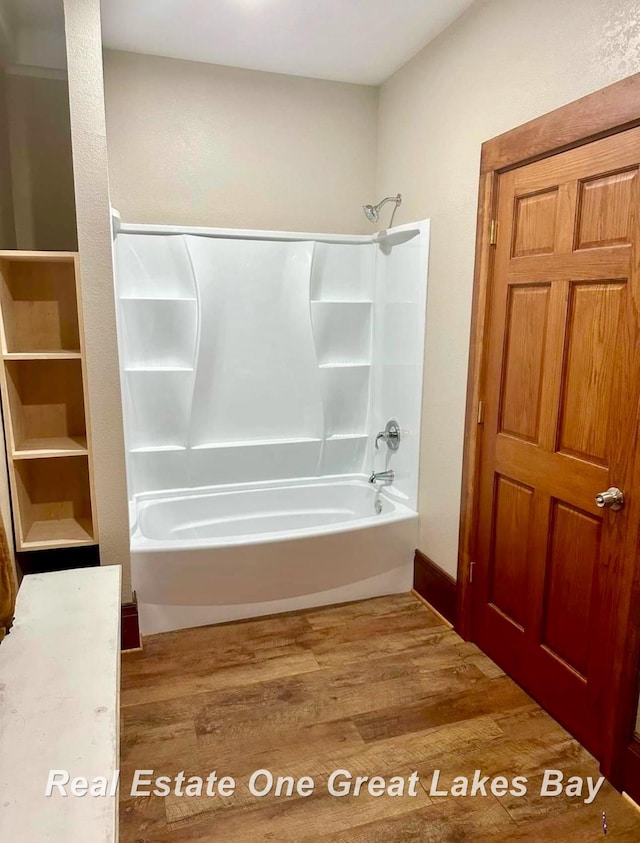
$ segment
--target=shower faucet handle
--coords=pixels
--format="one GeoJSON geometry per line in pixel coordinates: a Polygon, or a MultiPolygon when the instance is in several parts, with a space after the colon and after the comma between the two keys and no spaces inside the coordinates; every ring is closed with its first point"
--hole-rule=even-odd
{"type": "Polygon", "coordinates": [[[385,430],[378,433],[375,439],[375,448],[379,449],[379,441],[383,439],[390,451],[397,451],[400,445],[401,435],[399,423],[394,419],[390,419],[385,426],[385,430]]]}

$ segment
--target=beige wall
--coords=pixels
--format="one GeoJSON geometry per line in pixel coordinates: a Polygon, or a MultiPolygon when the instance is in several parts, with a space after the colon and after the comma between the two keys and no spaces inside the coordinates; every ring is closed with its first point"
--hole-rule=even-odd
{"type": "Polygon", "coordinates": [[[77,246],[68,90],[66,78],[11,74],[6,79],[14,214],[15,218],[16,247],[20,249],[55,250],[75,250],[77,246]]]}
{"type": "Polygon", "coordinates": [[[105,51],[105,76],[111,196],[124,221],[149,223],[355,233],[370,230],[361,209],[362,203],[374,201],[378,89],[128,53],[105,51]]]}
{"type": "Polygon", "coordinates": [[[11,249],[16,248],[15,228],[13,202],[13,193],[11,171],[11,162],[9,148],[9,125],[6,94],[6,75],[3,68],[0,72],[0,249],[11,249]]]}
{"type": "Polygon", "coordinates": [[[128,601],[130,593],[129,536],[120,386],[116,336],[109,195],[101,49],[100,0],[64,0],[75,190],[88,376],[88,393],[91,417],[93,456],[101,560],[103,564],[123,564],[123,598],[128,601]]]}
{"type": "Polygon", "coordinates": [[[402,191],[403,203],[396,218],[399,223],[430,216],[432,220],[421,474],[421,549],[440,566],[455,575],[456,565],[465,396],[475,236],[475,221],[480,144],[485,140],[614,81],[640,71],[640,8],[635,0],[479,0],[468,12],[381,87],[376,196],[402,191]]]}

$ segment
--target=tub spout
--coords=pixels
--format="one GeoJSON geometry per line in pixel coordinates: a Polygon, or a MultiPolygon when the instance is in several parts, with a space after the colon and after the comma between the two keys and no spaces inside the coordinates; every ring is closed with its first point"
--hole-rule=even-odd
{"type": "Polygon", "coordinates": [[[374,484],[377,482],[381,482],[387,484],[393,483],[395,474],[393,470],[385,470],[387,471],[376,472],[372,472],[369,478],[369,483],[374,484]]]}

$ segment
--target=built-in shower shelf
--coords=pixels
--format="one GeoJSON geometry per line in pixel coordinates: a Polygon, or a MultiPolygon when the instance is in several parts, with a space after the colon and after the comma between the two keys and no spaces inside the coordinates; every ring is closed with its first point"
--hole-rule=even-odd
{"type": "Polygon", "coordinates": [[[359,368],[370,368],[371,364],[368,362],[333,362],[329,363],[323,363],[319,365],[319,368],[324,369],[330,369],[359,368]]]}
{"type": "Polygon", "coordinates": [[[187,302],[196,303],[198,298],[194,297],[168,296],[120,296],[120,301],[129,302],[127,301],[138,302],[187,302]]]}
{"type": "Polygon", "coordinates": [[[129,372],[178,372],[191,373],[195,370],[193,367],[181,366],[176,366],[166,365],[168,366],[159,365],[157,366],[129,366],[125,367],[124,371],[129,372]]]}
{"type": "Polygon", "coordinates": [[[372,305],[373,301],[370,299],[311,299],[311,304],[315,305],[319,304],[344,305],[372,305]]]}
{"type": "MultiPolygon", "coordinates": [[[[169,376],[194,370],[198,325],[197,297],[180,296],[178,289],[175,295],[123,296],[120,300],[120,311],[122,338],[122,362],[124,371],[128,373],[165,373],[169,376]]],[[[162,384],[161,389],[171,392],[171,387],[162,384]]],[[[142,380],[150,380],[143,375],[142,380]]],[[[159,386],[154,384],[153,391],[159,386]]],[[[146,386],[139,388],[146,390],[146,386]]]]}
{"type": "Polygon", "coordinates": [[[153,446],[144,446],[129,449],[129,453],[144,453],[167,452],[183,452],[187,450],[186,446],[176,445],[157,445],[153,446]]]}
{"type": "Polygon", "coordinates": [[[335,434],[327,437],[327,441],[352,440],[367,439],[369,434],[362,432],[364,433],[357,433],[335,434]]]}
{"type": "Polygon", "coordinates": [[[364,301],[323,301],[314,302],[311,309],[311,314],[314,339],[319,367],[323,372],[323,376],[327,376],[329,370],[363,369],[370,365],[372,350],[372,303],[364,301]]]}
{"type": "Polygon", "coordinates": [[[308,437],[302,438],[291,438],[273,439],[253,440],[233,441],[209,443],[200,444],[192,446],[191,450],[204,450],[255,447],[293,444],[314,443],[318,443],[322,441],[320,438],[308,437]]]}

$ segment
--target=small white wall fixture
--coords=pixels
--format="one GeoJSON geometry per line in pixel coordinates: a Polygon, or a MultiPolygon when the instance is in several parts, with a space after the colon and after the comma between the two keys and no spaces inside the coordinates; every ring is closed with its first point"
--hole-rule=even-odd
{"type": "Polygon", "coordinates": [[[419,446],[428,254],[429,221],[422,221],[366,236],[332,235],[117,224],[115,230],[116,287],[129,493],[132,502],[140,494],[302,478],[362,475],[392,467],[396,475],[393,490],[413,511],[417,509],[419,446]],[[394,453],[373,448],[375,436],[392,417],[398,419],[403,433],[400,449],[394,453]]]}

